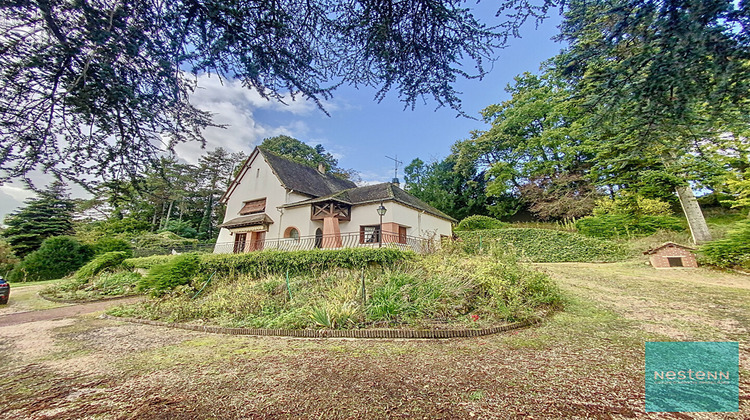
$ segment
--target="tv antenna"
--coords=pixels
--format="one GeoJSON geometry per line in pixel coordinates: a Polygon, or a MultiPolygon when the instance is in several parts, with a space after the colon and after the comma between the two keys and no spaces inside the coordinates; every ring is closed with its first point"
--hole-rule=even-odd
{"type": "Polygon", "coordinates": [[[395,168],[394,171],[394,177],[392,182],[396,183],[400,182],[398,180],[398,168],[400,164],[403,164],[403,162],[397,159],[397,154],[396,157],[392,157],[386,156],[385,157],[394,161],[395,168]]]}

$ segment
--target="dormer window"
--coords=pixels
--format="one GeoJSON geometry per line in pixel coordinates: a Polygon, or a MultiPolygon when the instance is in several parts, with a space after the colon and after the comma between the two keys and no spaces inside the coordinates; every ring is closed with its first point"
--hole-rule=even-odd
{"type": "Polygon", "coordinates": [[[261,199],[253,200],[244,202],[244,206],[242,208],[239,212],[239,215],[247,215],[265,212],[266,202],[266,197],[261,199]]]}

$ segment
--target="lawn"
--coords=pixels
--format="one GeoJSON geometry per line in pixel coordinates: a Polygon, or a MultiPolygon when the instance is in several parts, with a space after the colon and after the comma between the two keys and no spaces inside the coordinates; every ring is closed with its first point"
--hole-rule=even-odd
{"type": "Polygon", "coordinates": [[[741,414],[725,415],[726,419],[750,416],[750,366],[747,332],[750,315],[750,278],[707,270],[683,271],[656,271],[639,262],[607,264],[542,264],[535,266],[557,279],[564,293],[567,309],[536,327],[480,338],[445,340],[322,340],[223,336],[110,321],[95,316],[0,327],[0,346],[7,369],[0,379],[6,406],[3,415],[12,417],[99,418],[209,418],[264,417],[381,418],[385,417],[476,418],[644,417],[643,356],[644,340],[738,340],[741,344],[741,414]]]}
{"type": "Polygon", "coordinates": [[[66,304],[52,302],[41,298],[38,293],[45,288],[61,280],[49,280],[45,281],[20,283],[12,283],[10,298],[7,305],[0,305],[0,315],[36,310],[49,309],[64,306],[66,304]]]}

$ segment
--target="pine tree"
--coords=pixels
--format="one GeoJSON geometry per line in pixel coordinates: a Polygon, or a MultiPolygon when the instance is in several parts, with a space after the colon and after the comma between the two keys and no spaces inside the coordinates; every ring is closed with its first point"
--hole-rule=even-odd
{"type": "Polygon", "coordinates": [[[66,190],[66,185],[58,180],[50,185],[48,189],[39,193],[39,197],[33,198],[26,201],[26,206],[8,215],[4,221],[8,227],[2,234],[13,250],[15,255],[22,258],[40,247],[45,238],[56,236],[71,234],[73,230],[72,216],[74,209],[74,204],[66,190]]]}

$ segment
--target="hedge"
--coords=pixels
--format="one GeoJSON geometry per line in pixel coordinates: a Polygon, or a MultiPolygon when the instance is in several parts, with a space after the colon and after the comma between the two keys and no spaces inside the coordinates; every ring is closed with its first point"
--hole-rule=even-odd
{"type": "Polygon", "coordinates": [[[350,248],[352,249],[332,250],[286,251],[272,250],[239,254],[210,254],[201,256],[199,272],[208,272],[226,273],[233,272],[257,276],[268,274],[289,272],[293,274],[309,273],[334,268],[364,268],[372,265],[391,266],[401,261],[409,260],[415,256],[413,252],[387,248],[350,248]]]}
{"type": "MultiPolygon", "coordinates": [[[[402,251],[390,248],[351,248],[353,249],[331,250],[286,251],[269,250],[238,254],[200,254],[199,259],[199,272],[214,273],[212,272],[225,273],[233,272],[258,276],[270,273],[282,273],[289,269],[290,273],[306,273],[333,268],[360,268],[372,265],[391,266],[399,262],[414,258],[415,254],[409,251],[402,251]]],[[[175,255],[161,255],[156,256],[126,259],[122,266],[132,269],[150,269],[155,266],[164,264],[174,259],[175,255]]]]}
{"type": "Polygon", "coordinates": [[[480,246],[485,247],[495,243],[513,247],[523,257],[533,262],[609,262],[627,259],[626,249],[615,243],[607,240],[587,237],[574,233],[544,229],[522,228],[508,228],[506,229],[480,230],[456,233],[462,242],[460,246],[470,252],[475,252],[479,250],[480,246]]]}

